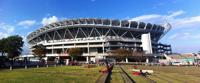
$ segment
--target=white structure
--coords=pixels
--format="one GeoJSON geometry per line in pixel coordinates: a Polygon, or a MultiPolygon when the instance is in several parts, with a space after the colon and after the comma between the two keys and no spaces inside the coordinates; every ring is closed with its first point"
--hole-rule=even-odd
{"type": "Polygon", "coordinates": [[[97,61],[98,59],[102,59],[109,55],[106,53],[111,50],[122,48],[133,50],[143,51],[144,50],[148,53],[164,53],[168,51],[164,50],[163,51],[163,47],[158,49],[158,46],[163,44],[158,43],[159,39],[165,34],[166,29],[164,26],[160,25],[153,24],[141,22],[132,21],[124,20],[99,19],[89,18],[84,18],[82,19],[71,19],[58,22],[43,26],[37,30],[31,33],[27,36],[28,42],[29,43],[31,47],[30,47],[32,50],[32,47],[39,44],[43,44],[47,48],[47,52],[46,56],[49,57],[63,57],[68,56],[67,51],[70,48],[79,48],[82,50],[83,54],[82,56],[86,57],[87,62],[92,61],[97,61]]]}
{"type": "Polygon", "coordinates": [[[142,34],[142,37],[141,38],[143,51],[145,51],[145,53],[150,54],[154,53],[152,51],[152,46],[150,33],[146,33],[148,34],[142,34]]]}

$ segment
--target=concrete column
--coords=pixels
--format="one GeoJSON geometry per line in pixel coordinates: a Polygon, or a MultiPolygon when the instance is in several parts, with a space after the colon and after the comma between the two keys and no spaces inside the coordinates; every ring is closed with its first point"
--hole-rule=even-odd
{"type": "Polygon", "coordinates": [[[103,55],[103,60],[105,56],[105,54],[104,49],[105,51],[104,43],[105,42],[102,43],[103,47],[102,45],[103,55]]]}
{"type": "Polygon", "coordinates": [[[69,59],[66,59],[66,61],[65,65],[69,65],[69,59]]]}
{"type": "Polygon", "coordinates": [[[146,58],[146,65],[145,63],[146,67],[149,63],[149,60],[150,59],[146,58]]]}
{"type": "Polygon", "coordinates": [[[86,59],[86,63],[89,63],[89,56],[87,56],[86,59]]]}
{"type": "Polygon", "coordinates": [[[54,48],[52,44],[52,55],[54,52],[54,48]]]}
{"type": "Polygon", "coordinates": [[[86,58],[86,63],[89,63],[89,58],[90,52],[89,43],[87,43],[88,54],[86,58]]]}
{"type": "Polygon", "coordinates": [[[88,54],[90,53],[89,43],[87,43],[88,45],[87,44],[88,54]]]}
{"type": "Polygon", "coordinates": [[[62,52],[63,54],[65,50],[64,49],[64,43],[62,46],[62,52]]]}
{"type": "Polygon", "coordinates": [[[147,57],[146,61],[147,65],[149,63],[149,59],[147,57]]]}
{"type": "Polygon", "coordinates": [[[126,63],[128,63],[128,58],[126,56],[126,63]]]}

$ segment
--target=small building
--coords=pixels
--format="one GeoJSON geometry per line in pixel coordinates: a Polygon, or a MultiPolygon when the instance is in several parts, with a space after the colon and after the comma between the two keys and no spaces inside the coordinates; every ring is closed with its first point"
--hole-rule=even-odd
{"type": "Polygon", "coordinates": [[[186,53],[184,54],[177,54],[165,55],[167,54],[163,55],[167,58],[164,60],[159,60],[160,63],[162,63],[170,65],[193,65],[197,64],[197,60],[200,59],[196,54],[192,53],[186,53]]]}

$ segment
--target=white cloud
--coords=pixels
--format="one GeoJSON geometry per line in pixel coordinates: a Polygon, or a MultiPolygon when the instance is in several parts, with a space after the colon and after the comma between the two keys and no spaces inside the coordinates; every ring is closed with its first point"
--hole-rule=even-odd
{"type": "Polygon", "coordinates": [[[169,37],[168,39],[172,40],[177,38],[178,36],[179,38],[179,34],[174,34],[170,36],[169,37]]]}
{"type": "Polygon", "coordinates": [[[4,23],[0,23],[0,27],[1,31],[0,29],[1,32],[2,30],[6,33],[12,33],[14,30],[14,26],[9,25],[4,23]]]}
{"type": "Polygon", "coordinates": [[[170,36],[169,37],[168,39],[173,40],[187,40],[192,39],[193,40],[200,39],[200,33],[192,33],[187,32],[183,33],[177,33],[170,36]]]}
{"type": "Polygon", "coordinates": [[[0,33],[0,39],[6,37],[10,36],[9,35],[9,34],[1,32],[0,33]]]}
{"type": "Polygon", "coordinates": [[[168,17],[168,18],[172,18],[183,14],[186,13],[182,10],[178,10],[180,11],[171,12],[171,13],[168,17]]]}
{"type": "Polygon", "coordinates": [[[140,16],[130,19],[130,21],[140,21],[154,23],[159,23],[165,20],[163,19],[167,17],[165,16],[164,16],[156,14],[151,14],[149,15],[144,15],[140,16]]]}
{"type": "Polygon", "coordinates": [[[132,18],[132,19],[129,20],[134,21],[140,21],[152,23],[158,24],[162,24],[166,22],[166,20],[173,26],[171,27],[175,29],[180,28],[193,28],[200,27],[200,14],[199,16],[187,17],[181,17],[183,18],[177,17],[183,15],[185,12],[183,10],[179,10],[179,11],[172,12],[167,15],[155,14],[144,15],[132,18]]]}
{"type": "Polygon", "coordinates": [[[14,32],[15,27],[7,24],[5,23],[0,23],[0,38],[2,38],[6,37],[10,35],[14,32]]]}
{"type": "Polygon", "coordinates": [[[139,16],[131,19],[129,20],[137,21],[150,20],[160,18],[163,16],[156,14],[150,14],[152,15],[147,15],[139,16]]]}
{"type": "Polygon", "coordinates": [[[183,18],[173,19],[172,18],[171,23],[174,27],[175,28],[193,28],[200,27],[200,16],[194,16],[192,17],[187,17],[183,18]],[[173,20],[173,21],[172,22],[172,20],[173,20]]]}
{"type": "Polygon", "coordinates": [[[36,21],[34,20],[23,20],[25,21],[21,21],[17,24],[26,28],[27,28],[34,25],[35,23],[36,25],[36,21]]]}
{"type": "Polygon", "coordinates": [[[55,16],[54,16],[47,18],[48,17],[43,18],[41,23],[44,25],[47,25],[58,21],[58,18],[55,16]]]}
{"type": "Polygon", "coordinates": [[[132,21],[140,21],[154,23],[159,24],[160,23],[164,23],[166,20],[170,22],[170,23],[173,22],[173,24],[175,20],[179,20],[177,19],[176,18],[176,17],[181,15],[185,13],[184,11],[180,10],[178,11],[172,12],[168,15],[153,14],[145,15],[140,16],[132,18],[132,19],[129,20],[132,21]]]}

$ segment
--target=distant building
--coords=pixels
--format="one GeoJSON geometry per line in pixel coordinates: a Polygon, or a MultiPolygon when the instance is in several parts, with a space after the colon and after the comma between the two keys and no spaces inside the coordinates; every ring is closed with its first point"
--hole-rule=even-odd
{"type": "Polygon", "coordinates": [[[169,64],[174,65],[193,65],[197,64],[197,60],[199,60],[200,59],[199,55],[197,55],[194,53],[187,53],[185,54],[177,54],[165,55],[166,59],[167,60],[160,60],[161,63],[169,64]]]}

